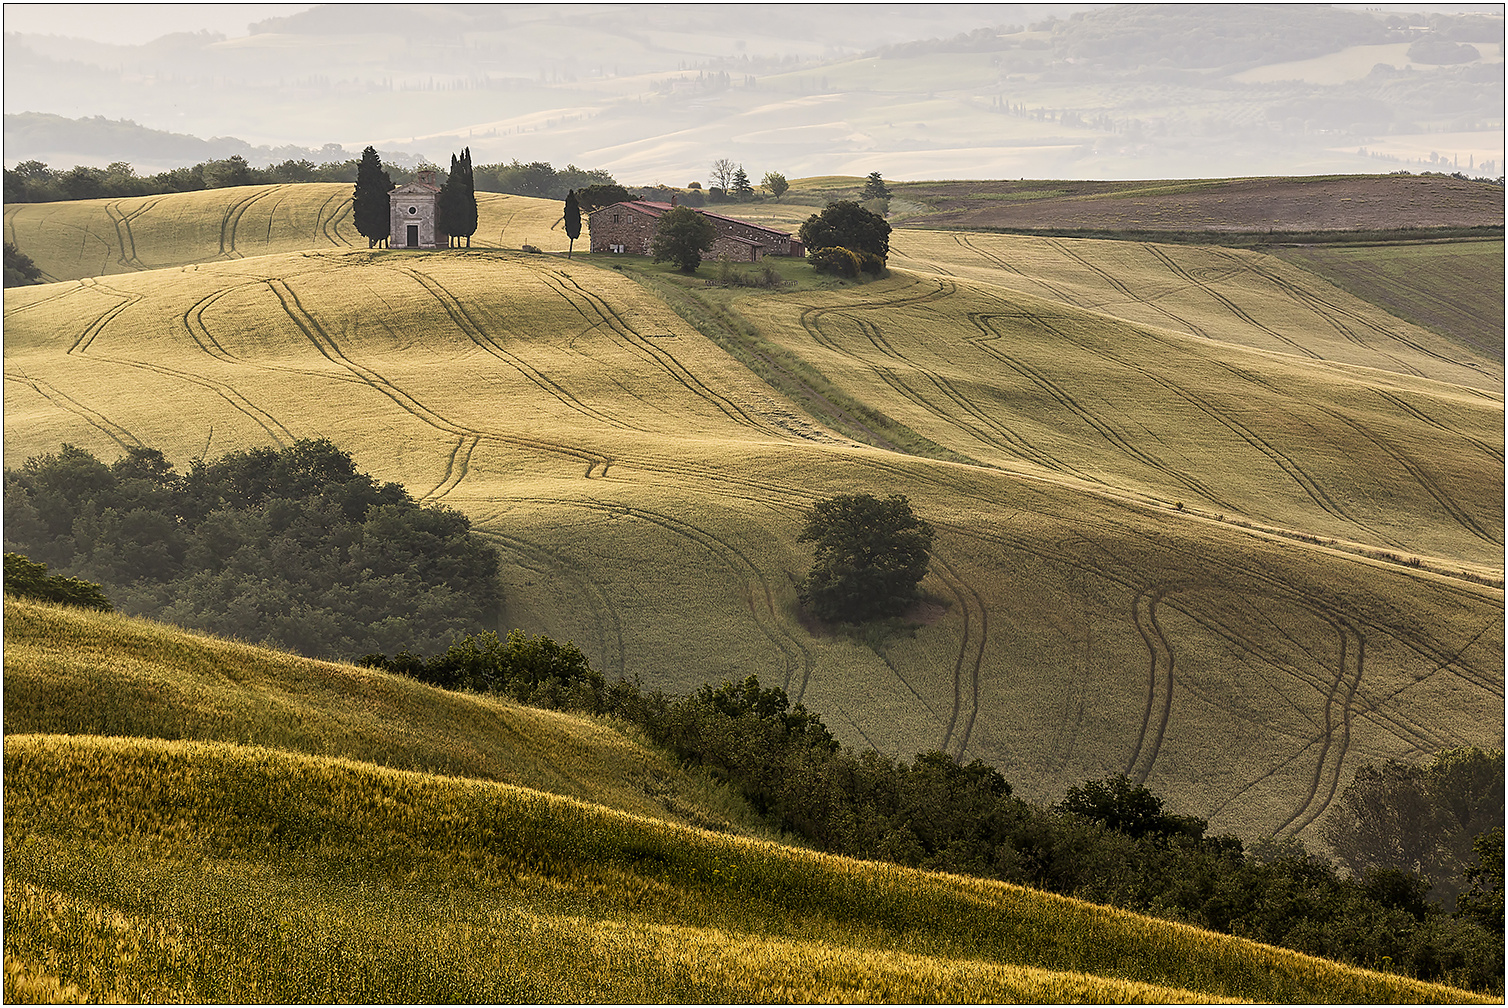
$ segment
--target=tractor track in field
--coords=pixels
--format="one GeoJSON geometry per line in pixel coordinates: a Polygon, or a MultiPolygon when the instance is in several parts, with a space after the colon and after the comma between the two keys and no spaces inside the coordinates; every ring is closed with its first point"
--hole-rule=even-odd
{"type": "Polygon", "coordinates": [[[68,354],[84,354],[94,340],[107,325],[128,308],[142,300],[144,296],[139,294],[117,291],[99,282],[97,278],[87,278],[78,282],[83,289],[96,290],[110,296],[121,299],[119,303],[106,311],[86,326],[80,335],[69,348],[68,354]]]}
{"type": "Polygon", "coordinates": [[[585,599],[595,611],[592,622],[598,641],[598,653],[603,656],[604,671],[615,672],[621,678],[628,678],[625,642],[621,616],[609,593],[598,578],[592,577],[559,551],[521,537],[492,530],[486,526],[492,519],[480,519],[474,526],[483,537],[494,540],[521,560],[520,565],[540,575],[564,576],[576,587],[571,596],[577,600],[585,599]]]}
{"type": "MultiPolygon", "coordinates": [[[[1383,326],[1363,314],[1342,306],[1313,291],[1286,279],[1256,264],[1243,264],[1244,268],[1261,277],[1281,290],[1293,300],[1340,328],[1333,320],[1335,316],[1346,318],[1386,339],[1402,344],[1415,352],[1442,362],[1474,371],[1489,379],[1499,380],[1482,367],[1438,353],[1383,326]]],[[[1343,330],[1344,335],[1361,345],[1393,360],[1412,374],[1424,376],[1422,372],[1343,330]]],[[[1216,250],[1217,254],[1239,263],[1239,258],[1224,250],[1216,250]]]]}
{"type": "Polygon", "coordinates": [[[1375,393],[1408,414],[1430,426],[1462,438],[1485,453],[1500,465],[1505,462],[1504,447],[1483,441],[1448,425],[1432,417],[1408,402],[1400,396],[1380,389],[1373,389],[1375,393]]]}
{"type": "MultiPolygon", "coordinates": [[[[1310,825],[1330,804],[1339,790],[1342,768],[1349,750],[1355,698],[1362,679],[1366,636],[1337,611],[1307,603],[1303,607],[1337,632],[1337,651],[1333,661],[1334,676],[1315,685],[1323,697],[1322,718],[1317,737],[1303,751],[1316,744],[1320,745],[1299,806],[1272,831],[1274,835],[1288,828],[1295,834],[1310,825]]],[[[1146,588],[1133,599],[1133,619],[1151,657],[1141,732],[1125,773],[1144,785],[1160,750],[1171,717],[1175,679],[1175,653],[1164,633],[1155,610],[1166,598],[1200,586],[1176,583],[1146,588]]],[[[1204,618],[1192,604],[1172,602],[1176,609],[1215,632],[1219,636],[1252,650],[1250,641],[1218,621],[1204,618]]],[[[1267,596],[1290,601],[1282,596],[1267,596]]]]}
{"type": "Polygon", "coordinates": [[[323,236],[330,244],[336,246],[353,247],[351,242],[345,240],[338,233],[338,222],[351,211],[351,197],[338,192],[332,194],[321,205],[316,212],[315,237],[323,236]],[[333,213],[328,211],[332,203],[337,203],[337,211],[333,213]]]}
{"type": "Polygon", "coordinates": [[[81,281],[76,280],[64,282],[67,286],[33,302],[17,306],[12,306],[8,304],[4,307],[4,315],[8,317],[56,302],[71,296],[80,291],[89,289],[81,281]]]}
{"type": "Polygon", "coordinates": [[[130,368],[135,368],[152,372],[207,389],[225,401],[231,408],[247,417],[281,446],[297,439],[273,414],[257,406],[233,385],[183,370],[145,361],[121,358],[91,352],[90,348],[94,340],[109,322],[127,308],[143,299],[144,295],[121,291],[107,286],[94,278],[80,282],[83,287],[124,299],[122,304],[106,313],[89,326],[67,353],[130,368]]]}
{"type": "Polygon", "coordinates": [[[120,211],[120,204],[125,200],[119,199],[108,202],[105,206],[105,212],[114,227],[121,252],[116,262],[129,269],[143,270],[148,268],[139,259],[131,226],[131,222],[154,207],[167,197],[159,197],[146,199],[141,205],[128,214],[120,211]]]}
{"type": "Polygon", "coordinates": [[[1149,651],[1150,659],[1145,703],[1138,738],[1123,773],[1140,785],[1144,784],[1159,753],[1170,719],[1174,685],[1174,653],[1167,641],[1156,615],[1156,604],[1170,592],[1180,590],[1178,585],[1144,589],[1132,598],[1132,621],[1149,651]],[[1158,726],[1152,730],[1154,716],[1158,726]],[[1148,743],[1149,731],[1153,737],[1148,743]],[[1161,701],[1157,698],[1161,688],[1161,701]]]}
{"type": "Polygon", "coordinates": [[[558,270],[549,270],[538,274],[546,284],[594,328],[605,324],[631,349],[643,359],[662,369],[694,396],[705,401],[735,423],[760,432],[785,438],[789,433],[759,415],[750,412],[707,385],[668,351],[645,337],[631,325],[602,297],[581,287],[570,275],[558,270]]]}
{"type": "Polygon", "coordinates": [[[1286,345],[1305,357],[1317,360],[1324,360],[1321,356],[1280,332],[1258,321],[1211,285],[1191,274],[1161,249],[1148,244],[1147,249],[1171,272],[1219,303],[1240,320],[1286,345]]]}
{"type": "Polygon", "coordinates": [[[1406,471],[1461,527],[1474,536],[1490,545],[1499,546],[1504,545],[1503,539],[1494,535],[1479,524],[1441,487],[1436,479],[1425,471],[1422,466],[1363,425],[1340,412],[1326,407],[1316,407],[1322,412],[1350,427],[1368,441],[1374,444],[1406,471]]]}
{"type": "Polygon", "coordinates": [[[956,758],[961,761],[968,747],[979,710],[981,672],[989,630],[989,611],[980,594],[945,561],[934,554],[930,565],[932,570],[954,595],[958,601],[963,621],[963,629],[959,652],[953,667],[953,699],[951,715],[939,749],[947,752],[950,744],[956,742],[956,758]],[[957,727],[965,705],[968,709],[962,728],[957,727]],[[978,626],[974,626],[976,610],[978,626]]]}
{"type": "MultiPolygon", "coordinates": [[[[264,282],[281,304],[284,311],[320,354],[332,363],[346,370],[355,380],[388,398],[404,411],[429,426],[454,436],[474,436],[536,451],[571,458],[583,463],[603,464],[611,460],[600,453],[557,443],[515,435],[502,435],[470,428],[455,422],[423,404],[413,396],[380,374],[354,362],[343,353],[336,342],[304,308],[293,291],[282,279],[269,279],[264,282]]],[[[321,372],[311,372],[321,377],[331,377],[321,372]]]]}
{"type": "Polygon", "coordinates": [[[573,395],[543,372],[506,350],[484,330],[452,293],[440,282],[412,268],[395,266],[396,271],[410,277],[435,299],[457,327],[474,344],[487,353],[513,368],[548,396],[555,399],[571,410],[596,421],[621,429],[644,433],[653,433],[646,428],[634,425],[589,406],[573,395]]]}
{"type": "Polygon", "coordinates": [[[805,306],[800,317],[800,324],[817,344],[844,355],[868,370],[901,396],[928,413],[988,444],[1030,463],[1095,483],[1104,483],[1036,448],[998,419],[990,416],[948,378],[920,366],[897,350],[876,324],[858,316],[858,312],[920,304],[952,297],[958,288],[952,280],[937,280],[938,289],[922,295],[875,302],[858,307],[831,306],[805,306]],[[892,370],[873,363],[842,345],[841,338],[823,331],[823,322],[830,315],[851,323],[862,337],[882,356],[901,363],[921,376],[971,420],[950,412],[892,370]]]}
{"type": "Polygon", "coordinates": [[[575,507],[610,515],[626,516],[649,522],[685,539],[722,558],[729,568],[743,576],[745,583],[745,595],[752,621],[783,657],[783,689],[796,701],[802,701],[815,663],[812,651],[784,625],[770,581],[746,553],[725,539],[699,526],[664,513],[644,508],[592,500],[524,497],[510,500],[575,507]],[[792,683],[799,673],[799,684],[792,683]]]}
{"type": "MultiPolygon", "coordinates": [[[[1272,285],[1293,303],[1317,316],[1347,342],[1384,358],[1390,362],[1398,372],[1419,377],[1427,377],[1424,372],[1406,361],[1367,341],[1341,320],[1343,318],[1381,335],[1386,339],[1395,339],[1428,356],[1440,357],[1418,345],[1400,338],[1361,315],[1337,305],[1254,264],[1246,264],[1247,271],[1272,285]]],[[[1227,253],[1216,252],[1226,258],[1235,259],[1227,253]]]]}
{"type": "MultiPolygon", "coordinates": [[[[1199,495],[1209,502],[1232,512],[1241,512],[1239,507],[1223,498],[1197,478],[1165,464],[1138,448],[1131,439],[1098,417],[1096,413],[1084,406],[1055,381],[1037,368],[990,345],[988,341],[975,341],[981,350],[1031,382],[1061,404],[1123,454],[1157,472],[1199,495]]],[[[1047,331],[1057,333],[1050,326],[1047,331]]]]}
{"type": "MultiPolygon", "coordinates": [[[[1060,239],[1049,239],[1048,244],[1066,258],[1071,259],[1100,278],[1129,301],[1152,309],[1178,325],[1191,334],[1200,337],[1209,338],[1207,333],[1199,326],[1166,308],[1155,300],[1135,292],[1109,271],[1074,251],[1067,242],[1060,239]]],[[[1146,243],[1141,243],[1143,248],[1147,247],[1146,243]]],[[[1094,310],[1103,312],[1102,308],[1094,310]]]]}
{"type": "Polygon", "coordinates": [[[1063,289],[1040,278],[1026,274],[1005,256],[989,251],[975,244],[971,236],[955,233],[953,237],[956,244],[1001,269],[1031,283],[1037,284],[1048,292],[1052,299],[1071,306],[1087,310],[1095,310],[1073,296],[1063,289]]]}
{"type": "MultiPolygon", "coordinates": [[[[1363,530],[1381,542],[1401,548],[1402,544],[1382,534],[1345,509],[1302,467],[1291,457],[1218,404],[1170,379],[1135,362],[1073,337],[1054,326],[1046,318],[1034,317],[1028,313],[1024,316],[1059,339],[1136,373],[1169,391],[1233,433],[1272,462],[1317,506],[1334,517],[1363,530]]],[[[1001,316],[980,316],[983,322],[1001,316]]],[[[1227,505],[1232,510],[1239,510],[1233,505],[1227,505]]]]}
{"type": "Polygon", "coordinates": [[[34,378],[7,367],[3,376],[5,381],[13,381],[26,386],[61,410],[79,417],[122,448],[145,447],[144,443],[127,429],[111,420],[102,413],[84,405],[41,379],[34,378]]]}
{"type": "Polygon", "coordinates": [[[252,195],[239,199],[226,210],[221,223],[219,241],[219,255],[229,258],[245,258],[236,248],[236,233],[242,218],[251,205],[285,189],[286,185],[274,185],[252,195]]]}
{"type": "Polygon", "coordinates": [[[461,435],[447,457],[445,473],[435,486],[416,499],[422,504],[441,500],[459,485],[467,474],[472,454],[480,440],[480,435],[461,435]]]}

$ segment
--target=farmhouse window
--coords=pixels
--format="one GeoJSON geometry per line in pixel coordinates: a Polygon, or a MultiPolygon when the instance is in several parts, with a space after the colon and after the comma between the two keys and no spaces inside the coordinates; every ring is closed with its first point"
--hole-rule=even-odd
{"type": "Polygon", "coordinates": [[[408,215],[415,215],[417,212],[417,206],[411,206],[407,208],[408,215]]]}

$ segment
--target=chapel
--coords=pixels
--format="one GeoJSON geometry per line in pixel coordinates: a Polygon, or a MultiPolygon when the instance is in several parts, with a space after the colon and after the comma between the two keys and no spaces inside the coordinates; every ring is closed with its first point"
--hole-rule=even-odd
{"type": "Polygon", "coordinates": [[[435,180],[435,169],[423,169],[416,172],[412,180],[390,192],[391,226],[389,248],[449,248],[450,236],[439,228],[439,203],[440,187],[435,180]]]}

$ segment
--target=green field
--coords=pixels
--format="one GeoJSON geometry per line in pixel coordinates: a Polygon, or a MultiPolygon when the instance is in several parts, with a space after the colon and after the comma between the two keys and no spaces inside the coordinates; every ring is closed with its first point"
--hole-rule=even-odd
{"type": "MultiPolygon", "coordinates": [[[[715,333],[707,337],[641,281],[628,258],[534,256],[498,248],[416,253],[331,247],[224,261],[206,238],[163,243],[159,256],[193,264],[6,292],[6,451],[14,463],[72,441],[109,458],[133,443],[161,447],[173,461],[321,435],[350,451],[362,469],[464,511],[505,557],[502,625],[576,641],[599,669],[677,692],[754,673],[811,706],[847,744],[905,756],[933,747],[997,764],[1023,797],[1053,801],[1082,780],[1125,771],[1222,833],[1305,836],[1360,762],[1424,756],[1446,746],[1503,744],[1502,366],[1266,254],[1193,246],[897,231],[890,278],[866,285],[783,291],[678,287],[676,306],[715,333]],[[797,612],[794,586],[811,559],[797,539],[804,509],[823,496],[852,491],[905,494],[940,533],[915,632],[867,642],[813,628],[797,612]]],[[[544,233],[549,205],[513,198],[544,233]]]]}
{"type": "Polygon", "coordinates": [[[816,854],[745,836],[718,809],[719,795],[667,767],[614,726],[441,691],[380,672],[260,651],[127,618],[9,600],[6,605],[5,884],[5,991],[7,1002],[715,1002],[796,1001],[1199,1003],[1244,1000],[1314,1003],[1482,1001],[1465,993],[1005,884],[816,854]]]}

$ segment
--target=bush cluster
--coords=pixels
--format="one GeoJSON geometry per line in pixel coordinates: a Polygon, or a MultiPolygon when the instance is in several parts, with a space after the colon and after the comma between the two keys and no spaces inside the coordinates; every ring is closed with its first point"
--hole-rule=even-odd
{"type": "Polygon", "coordinates": [[[1412,873],[1385,869],[1349,879],[1293,841],[1260,845],[1248,852],[1234,836],[1207,837],[1205,821],[1167,812],[1159,796],[1123,777],[1084,783],[1053,807],[1023,801],[999,772],[979,759],[963,766],[943,751],[918,754],[912,762],[841,747],[818,717],[777,688],[762,688],[755,676],[673,698],[625,680],[608,683],[569,645],[551,648],[514,633],[506,645],[487,638],[467,640],[431,660],[367,656],[366,662],[439,682],[505,683],[499,691],[527,702],[625,719],[686,764],[705,768],[738,791],[770,823],[820,850],[917,867],[993,878],[1108,904],[1334,959],[1478,989],[1503,990],[1502,928],[1467,912],[1452,916],[1425,901],[1427,883],[1412,873]],[[558,657],[542,664],[522,657],[535,652],[558,657]]]}
{"type": "Polygon", "coordinates": [[[230,453],[215,461],[194,460],[186,474],[178,474],[159,450],[136,447],[110,466],[72,444],[4,472],[5,547],[66,574],[98,582],[121,610],[197,629],[331,659],[411,643],[432,650],[463,634],[484,630],[500,600],[496,551],[471,534],[468,519],[448,509],[419,506],[398,484],[377,482],[328,441],[302,440],[281,451],[265,448],[230,453]]]}

